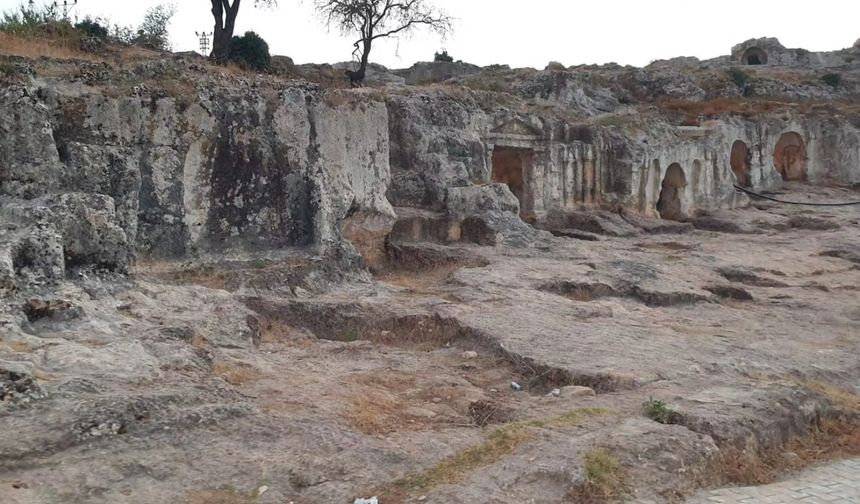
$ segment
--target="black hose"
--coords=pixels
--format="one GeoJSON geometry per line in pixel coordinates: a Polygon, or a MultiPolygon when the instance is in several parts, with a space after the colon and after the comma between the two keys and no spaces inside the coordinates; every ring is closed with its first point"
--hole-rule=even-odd
{"type": "Polygon", "coordinates": [[[784,204],[805,206],[828,207],[833,207],[856,206],[860,205],[860,201],[853,202],[833,203],[818,203],[800,202],[786,201],[763,195],[749,190],[737,185],[733,185],[736,189],[754,197],[780,203],[784,204]]]}

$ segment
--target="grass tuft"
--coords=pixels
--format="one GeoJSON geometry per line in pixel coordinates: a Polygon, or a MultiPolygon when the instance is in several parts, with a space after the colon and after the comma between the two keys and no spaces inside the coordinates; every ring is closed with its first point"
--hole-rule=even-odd
{"type": "Polygon", "coordinates": [[[646,416],[651,419],[659,423],[666,424],[672,423],[672,419],[676,416],[676,413],[668,407],[667,403],[661,400],[651,398],[643,404],[643,409],[646,416]]]}
{"type": "Polygon", "coordinates": [[[586,454],[583,468],[584,476],[584,481],[575,488],[568,497],[571,501],[584,504],[610,502],[620,500],[627,492],[628,488],[626,474],[620,463],[611,453],[604,449],[594,449],[586,454]]]}

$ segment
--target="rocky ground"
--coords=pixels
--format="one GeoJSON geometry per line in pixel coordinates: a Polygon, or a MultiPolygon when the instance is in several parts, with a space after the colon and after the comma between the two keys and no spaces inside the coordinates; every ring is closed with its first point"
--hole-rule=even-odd
{"type": "MultiPolygon", "coordinates": [[[[377,494],[382,502],[505,503],[643,499],[677,503],[701,487],[732,483],[729,460],[788,450],[794,440],[818,435],[833,421],[849,426],[860,407],[860,341],[858,207],[807,207],[753,201],[752,206],[671,224],[592,210],[522,247],[389,242],[389,262],[373,275],[334,276],[319,260],[288,252],[261,260],[211,263],[137,262],[129,276],[88,269],[59,284],[8,297],[0,322],[0,460],[0,494],[4,503],[301,503],[348,502],[377,494]]],[[[780,197],[797,201],[860,201],[857,189],[789,186],[780,197]]]]}

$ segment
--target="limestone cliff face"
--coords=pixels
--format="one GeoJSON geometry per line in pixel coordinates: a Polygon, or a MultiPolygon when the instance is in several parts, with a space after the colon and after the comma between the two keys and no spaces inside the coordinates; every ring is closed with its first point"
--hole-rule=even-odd
{"type": "Polygon", "coordinates": [[[446,240],[461,239],[475,231],[480,242],[496,243],[501,236],[526,245],[535,233],[526,225],[545,222],[550,215],[601,206],[652,217],[677,218],[746,204],[748,200],[734,190],[735,183],[756,190],[774,190],[787,180],[833,183],[860,183],[860,122],[854,107],[860,86],[847,66],[840,84],[827,84],[816,71],[792,66],[790,80],[770,64],[740,76],[723,58],[704,63],[692,58],[658,62],[644,69],[610,66],[540,70],[492,68],[455,77],[461,81],[421,88],[389,83],[386,88],[340,90],[264,76],[230,76],[200,64],[168,59],[143,63],[125,73],[73,63],[43,62],[41,72],[30,71],[0,92],[0,220],[8,227],[0,242],[0,279],[6,286],[60,276],[69,266],[92,265],[125,272],[136,258],[181,258],[290,249],[339,258],[351,266],[382,261],[385,240],[396,219],[395,208],[413,216],[425,211],[443,213],[446,240]],[[167,74],[170,85],[151,84],[167,74]],[[810,99],[829,105],[808,106],[810,99]]]}
{"type": "Polygon", "coordinates": [[[417,206],[444,207],[449,189],[494,182],[494,155],[499,152],[516,151],[527,157],[520,160],[524,176],[524,188],[520,203],[524,211],[539,216],[556,209],[572,208],[584,204],[598,205],[627,198],[631,181],[632,142],[599,126],[570,123],[552,116],[481,102],[482,94],[467,96],[435,92],[388,97],[393,182],[387,195],[395,206],[417,206]]]}
{"type": "MultiPolygon", "coordinates": [[[[91,249],[76,255],[88,258],[89,263],[125,270],[136,253],[146,257],[181,257],[234,250],[243,251],[290,247],[308,248],[320,254],[338,251],[359,257],[343,236],[346,227],[360,249],[366,241],[381,242],[393,224],[394,214],[385,196],[389,180],[387,111],[383,103],[355,94],[344,98],[309,85],[285,86],[281,89],[226,86],[164,97],[144,92],[128,96],[113,96],[108,89],[55,85],[6,88],[0,96],[3,137],[0,141],[0,161],[3,215],[10,218],[13,208],[21,231],[36,227],[50,229],[58,242],[87,233],[97,237],[91,249]],[[98,218],[87,219],[86,213],[98,212],[98,218]],[[89,231],[70,228],[89,224],[89,231]],[[108,237],[114,248],[103,246],[108,237]]],[[[9,235],[2,240],[8,262],[28,263],[21,256],[28,247],[9,235]]],[[[62,255],[39,262],[54,265],[75,260],[72,248],[67,242],[62,255]]],[[[2,269],[7,278],[20,274],[12,264],[2,269]]]]}

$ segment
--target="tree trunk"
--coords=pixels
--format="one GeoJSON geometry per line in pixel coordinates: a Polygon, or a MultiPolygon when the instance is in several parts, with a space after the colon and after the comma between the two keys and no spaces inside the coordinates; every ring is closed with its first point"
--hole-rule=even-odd
{"type": "Polygon", "coordinates": [[[215,24],[213,32],[213,48],[210,57],[216,62],[220,64],[226,63],[229,59],[230,55],[230,45],[241,0],[234,0],[233,5],[229,5],[229,0],[211,0],[212,6],[212,13],[215,20],[215,24]]]}
{"type": "Polygon", "coordinates": [[[363,44],[363,50],[359,69],[357,73],[359,77],[359,82],[363,82],[366,76],[366,72],[369,62],[369,56],[371,51],[372,39],[366,39],[363,44]]]}

